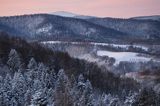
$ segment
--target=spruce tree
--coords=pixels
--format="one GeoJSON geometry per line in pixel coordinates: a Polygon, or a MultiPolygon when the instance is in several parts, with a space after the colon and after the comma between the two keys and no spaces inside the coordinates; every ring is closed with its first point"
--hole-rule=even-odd
{"type": "Polygon", "coordinates": [[[7,63],[11,70],[17,71],[17,70],[21,68],[22,64],[21,65],[21,60],[19,55],[15,49],[11,49],[10,54],[9,52],[9,57],[7,58],[9,58],[7,62],[7,63]]]}

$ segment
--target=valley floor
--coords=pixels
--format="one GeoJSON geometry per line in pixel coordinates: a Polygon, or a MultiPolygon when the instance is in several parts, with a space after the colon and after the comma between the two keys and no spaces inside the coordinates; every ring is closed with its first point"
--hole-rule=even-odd
{"type": "MultiPolygon", "coordinates": [[[[140,75],[139,76],[139,72],[143,71],[142,68],[146,67],[149,62],[150,66],[152,61],[152,66],[155,62],[158,65],[160,65],[160,59],[159,57],[149,53],[153,45],[134,45],[124,44],[126,45],[118,44],[99,43],[91,42],[73,42],[53,41],[46,41],[41,43],[43,44],[54,50],[67,52],[70,56],[76,58],[86,60],[86,61],[95,63],[100,67],[102,67],[111,70],[113,73],[122,75],[123,77],[127,77],[132,78],[138,81],[146,81],[143,79],[149,79],[154,80],[155,75],[150,75],[150,77],[144,77],[140,75]]],[[[154,46],[158,48],[160,45],[156,45],[154,46]]],[[[152,67],[153,66],[149,67],[148,68],[148,69],[152,67]]]]}

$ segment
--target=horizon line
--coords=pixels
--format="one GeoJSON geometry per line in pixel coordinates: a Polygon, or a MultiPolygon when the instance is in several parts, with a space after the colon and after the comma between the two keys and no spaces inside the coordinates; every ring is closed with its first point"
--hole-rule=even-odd
{"type": "MultiPolygon", "coordinates": [[[[97,16],[86,14],[80,14],[72,12],[65,11],[61,10],[63,11],[58,11],[48,12],[44,12],[30,13],[26,13],[11,15],[0,15],[0,17],[8,17],[21,16],[30,15],[34,15],[43,14],[54,15],[54,14],[52,13],[59,12],[64,12],[74,14],[78,16],[88,16],[100,18],[115,18],[128,19],[132,18],[141,17],[155,16],[160,16],[160,14],[156,14],[146,15],[137,15],[129,17],[121,17],[107,16],[97,16]]],[[[55,15],[56,16],[61,16],[59,15],[55,15]]],[[[62,15],[61,17],[63,17],[62,15]]]]}

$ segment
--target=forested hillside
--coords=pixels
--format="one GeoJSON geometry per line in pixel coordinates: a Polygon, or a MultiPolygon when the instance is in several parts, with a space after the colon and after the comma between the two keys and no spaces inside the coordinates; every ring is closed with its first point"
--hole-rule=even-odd
{"type": "Polygon", "coordinates": [[[159,34],[160,36],[160,22],[155,20],[147,20],[143,19],[145,20],[127,19],[105,18],[93,18],[89,19],[86,19],[86,20],[95,24],[103,26],[107,28],[111,28],[115,30],[120,31],[124,33],[127,33],[125,34],[130,36],[126,36],[127,39],[135,42],[138,41],[148,40],[148,42],[152,40],[156,40],[157,38],[157,42],[160,37],[159,34]]]}
{"type": "Polygon", "coordinates": [[[34,14],[32,15],[13,16],[11,17],[0,17],[0,29],[1,33],[3,31],[15,36],[18,36],[24,38],[28,40],[39,40],[43,41],[50,40],[73,41],[88,41],[88,42],[92,41],[97,42],[118,43],[130,43],[134,42],[147,43],[157,43],[160,39],[160,22],[155,20],[145,20],[127,19],[105,18],[90,18],[84,19],[72,17],[64,17],[46,14],[34,14]]]}
{"type": "Polygon", "coordinates": [[[17,37],[12,37],[4,33],[0,33],[0,86],[0,104],[3,106],[26,106],[30,105],[39,106],[127,106],[131,105],[140,106],[148,106],[153,105],[158,106],[159,102],[159,95],[152,90],[148,89],[143,89],[143,87],[135,81],[128,78],[122,78],[113,74],[107,70],[100,68],[96,64],[85,62],[87,61],[72,58],[66,53],[58,52],[54,52],[51,50],[43,47],[37,43],[29,43],[22,39],[17,37]]]}
{"type": "Polygon", "coordinates": [[[49,40],[66,40],[73,41],[71,40],[77,41],[75,40],[82,41],[95,41],[99,40],[100,41],[104,41],[108,42],[114,40],[122,38],[125,34],[121,32],[110,28],[106,28],[102,26],[91,23],[81,19],[72,18],[56,16],[52,15],[44,14],[37,14],[35,15],[13,16],[14,17],[0,17],[0,31],[3,31],[9,33],[9,34],[17,36],[31,40],[44,40],[42,41],[49,40]]]}

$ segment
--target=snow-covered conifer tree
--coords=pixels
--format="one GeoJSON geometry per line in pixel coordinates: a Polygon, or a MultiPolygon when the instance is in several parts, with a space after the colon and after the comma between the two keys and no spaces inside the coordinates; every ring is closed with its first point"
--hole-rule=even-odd
{"type": "Polygon", "coordinates": [[[9,60],[7,62],[8,65],[11,69],[12,70],[16,71],[21,68],[22,64],[21,65],[21,60],[19,55],[15,49],[11,49],[10,53],[9,54],[9,60]]]}

